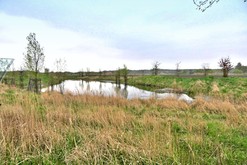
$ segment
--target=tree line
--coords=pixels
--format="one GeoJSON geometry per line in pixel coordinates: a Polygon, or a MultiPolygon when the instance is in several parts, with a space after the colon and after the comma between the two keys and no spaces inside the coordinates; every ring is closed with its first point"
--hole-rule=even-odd
{"type": "MultiPolygon", "coordinates": [[[[225,58],[221,58],[218,62],[218,65],[221,69],[223,73],[223,77],[228,77],[229,73],[232,69],[235,69],[235,72],[242,73],[243,73],[247,72],[247,66],[242,65],[240,62],[234,67],[230,59],[230,57],[223,57],[225,58]]],[[[161,63],[157,61],[153,63],[152,66],[153,75],[158,75],[158,73],[160,69],[159,67],[161,63]]],[[[209,65],[208,63],[204,63],[203,65],[202,63],[202,68],[204,72],[204,75],[207,76],[209,71],[210,71],[209,65]]],[[[177,63],[176,64],[176,75],[179,77],[180,70],[179,67],[181,63],[181,62],[177,63]]]]}
{"type": "MultiPolygon", "coordinates": [[[[41,81],[38,77],[38,72],[39,74],[40,70],[44,68],[44,61],[45,57],[43,49],[40,45],[38,41],[36,39],[36,34],[34,33],[30,33],[27,37],[28,42],[27,47],[27,51],[24,55],[24,66],[26,70],[32,71],[33,74],[34,72],[34,77],[29,79],[29,88],[33,87],[34,91],[37,93],[39,93],[41,89],[41,81]]],[[[223,72],[223,77],[228,77],[229,71],[233,69],[234,68],[229,57],[225,57],[227,58],[221,58],[218,63],[218,64],[221,68],[223,72]]],[[[116,82],[118,84],[120,84],[120,77],[123,76],[124,84],[127,85],[128,74],[128,70],[126,64],[121,70],[120,68],[115,72],[116,82]]],[[[66,66],[66,61],[61,59],[56,61],[55,65],[57,66],[57,70],[61,73],[63,72],[66,66]]],[[[157,61],[153,63],[153,67],[152,70],[154,75],[158,75],[159,67],[161,63],[157,61]]],[[[236,65],[235,69],[236,69],[243,72],[247,72],[247,66],[243,66],[240,62],[236,65]]],[[[208,71],[210,70],[208,65],[204,63],[203,68],[206,76],[208,71]]],[[[177,63],[176,62],[176,66],[177,76],[179,76],[179,67],[181,62],[177,63]]],[[[63,80],[63,75],[59,73],[59,79],[60,77],[62,82],[63,80]]],[[[48,68],[45,72],[49,72],[48,68]]],[[[62,85],[61,88],[63,88],[62,85]]]]}

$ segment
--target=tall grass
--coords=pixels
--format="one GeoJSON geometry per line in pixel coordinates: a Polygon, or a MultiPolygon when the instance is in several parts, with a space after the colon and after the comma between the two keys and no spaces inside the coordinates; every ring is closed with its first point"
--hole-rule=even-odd
{"type": "Polygon", "coordinates": [[[137,99],[131,100],[120,98],[86,95],[79,95],[75,96],[70,94],[61,95],[58,93],[44,93],[41,95],[37,95],[5,86],[1,86],[0,97],[1,104],[0,109],[0,162],[3,164],[247,164],[247,141],[246,137],[247,133],[247,101],[237,102],[218,99],[213,99],[206,101],[200,98],[196,99],[194,103],[190,104],[172,99],[160,100],[151,99],[147,100],[141,100],[137,99]]]}

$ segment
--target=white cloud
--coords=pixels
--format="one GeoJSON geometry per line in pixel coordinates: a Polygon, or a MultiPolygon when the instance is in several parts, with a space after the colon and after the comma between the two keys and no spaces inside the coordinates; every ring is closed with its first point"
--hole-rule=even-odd
{"type": "Polygon", "coordinates": [[[46,57],[45,62],[45,66],[52,70],[55,68],[54,65],[55,60],[59,58],[65,58],[67,62],[68,69],[71,71],[78,71],[82,69],[89,68],[92,70],[98,71],[98,69],[114,69],[118,66],[122,66],[123,62],[117,58],[122,54],[121,50],[111,47],[110,41],[99,38],[93,37],[86,34],[71,31],[64,29],[58,29],[50,26],[44,22],[39,20],[23,17],[19,17],[11,16],[1,13],[0,16],[0,20],[5,20],[1,23],[3,23],[3,28],[0,33],[2,49],[1,47],[0,52],[4,57],[10,57],[15,58],[15,67],[18,69],[22,63],[23,58],[22,54],[26,51],[25,49],[27,44],[26,37],[30,32],[35,32],[37,40],[39,41],[42,47],[44,47],[44,52],[46,57]],[[6,38],[7,39],[13,42],[7,42],[6,38]]]}
{"type": "Polygon", "coordinates": [[[246,55],[246,49],[244,46],[247,41],[246,34],[247,24],[245,20],[247,15],[243,11],[244,7],[240,8],[243,4],[228,1],[222,1],[221,5],[216,5],[203,13],[196,10],[192,2],[188,0],[182,3],[178,0],[170,1],[159,1],[155,2],[147,1],[128,1],[124,2],[110,1],[93,2],[71,1],[53,1],[40,1],[34,2],[24,1],[20,4],[12,7],[13,2],[6,2],[0,8],[2,10],[9,14],[0,13],[0,18],[1,22],[0,29],[0,52],[3,57],[14,57],[16,60],[16,67],[22,63],[23,57],[22,53],[26,51],[25,48],[27,44],[26,37],[30,32],[35,32],[40,43],[44,48],[46,59],[46,67],[53,69],[55,59],[61,58],[65,58],[67,62],[68,70],[73,71],[89,68],[96,71],[100,69],[102,70],[115,69],[125,64],[132,69],[150,68],[152,62],[157,60],[163,63],[161,67],[174,69],[176,62],[182,61],[181,67],[188,68],[201,68],[201,64],[205,62],[212,63],[211,67],[217,67],[217,61],[220,57],[229,56],[234,60],[241,60],[247,66],[246,55]]]}

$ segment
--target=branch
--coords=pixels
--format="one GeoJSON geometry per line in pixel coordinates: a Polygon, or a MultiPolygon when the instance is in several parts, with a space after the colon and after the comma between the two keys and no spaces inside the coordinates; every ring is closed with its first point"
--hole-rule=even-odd
{"type": "MultiPolygon", "coordinates": [[[[193,0],[193,2],[198,8],[200,10],[203,12],[213,5],[215,3],[217,3],[221,0],[193,0]]],[[[247,0],[244,0],[244,2],[247,2],[247,0]]]]}
{"type": "Polygon", "coordinates": [[[193,2],[198,8],[200,10],[203,12],[210,7],[216,2],[216,3],[220,1],[218,0],[193,0],[193,2]]]}

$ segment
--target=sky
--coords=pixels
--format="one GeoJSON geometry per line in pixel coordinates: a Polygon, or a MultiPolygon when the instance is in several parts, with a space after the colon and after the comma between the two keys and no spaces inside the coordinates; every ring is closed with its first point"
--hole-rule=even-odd
{"type": "Polygon", "coordinates": [[[32,32],[36,33],[36,38],[44,49],[45,59],[45,67],[56,72],[55,61],[61,59],[66,60],[66,70],[74,72],[85,70],[95,71],[112,70],[117,69],[125,64],[130,69],[151,69],[154,62],[159,61],[161,69],[176,69],[176,63],[180,63],[180,69],[200,69],[204,63],[208,63],[210,68],[219,68],[218,62],[221,58],[230,57],[234,66],[239,62],[247,66],[247,4],[240,0],[221,0],[208,9],[204,12],[197,10],[192,0],[118,0],[23,0],[0,0],[0,57],[5,58],[15,58],[13,69],[18,70],[24,65],[24,55],[27,51],[27,41],[26,37],[32,32]]]}

